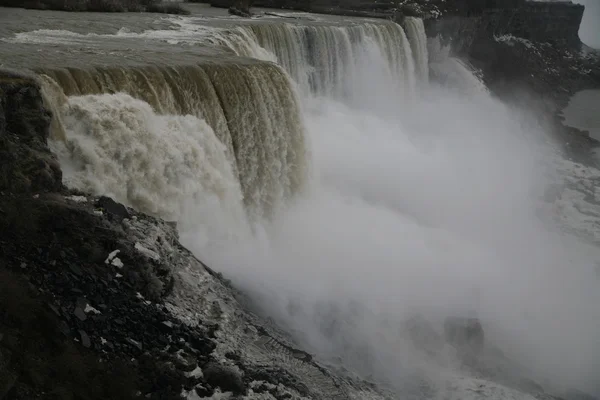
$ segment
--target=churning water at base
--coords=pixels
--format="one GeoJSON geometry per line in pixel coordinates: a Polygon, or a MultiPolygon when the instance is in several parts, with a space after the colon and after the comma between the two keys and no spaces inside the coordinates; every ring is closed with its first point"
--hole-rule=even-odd
{"type": "Polygon", "coordinates": [[[515,375],[534,378],[550,391],[574,387],[600,392],[596,380],[599,368],[600,294],[594,270],[598,249],[564,233],[549,221],[553,208],[540,200],[547,184],[557,181],[556,154],[544,145],[545,135],[535,120],[494,100],[464,63],[445,55],[431,54],[435,81],[427,85],[427,48],[421,21],[407,20],[407,31],[392,23],[302,27],[280,23],[250,24],[228,31],[202,28],[201,41],[210,40],[245,56],[276,60],[295,81],[296,93],[283,70],[271,63],[218,63],[195,66],[44,71],[48,99],[60,118],[54,122],[66,133],[53,144],[61,156],[69,184],[98,193],[112,193],[118,200],[179,221],[182,240],[212,267],[223,272],[255,299],[261,311],[288,329],[300,343],[325,362],[392,387],[400,398],[476,399],[481,398],[532,398],[474,377],[472,371],[462,370],[448,345],[432,357],[422,354],[400,333],[405,319],[416,314],[426,317],[437,330],[445,316],[479,315],[484,325],[487,342],[501,349],[508,364],[515,375]]]}

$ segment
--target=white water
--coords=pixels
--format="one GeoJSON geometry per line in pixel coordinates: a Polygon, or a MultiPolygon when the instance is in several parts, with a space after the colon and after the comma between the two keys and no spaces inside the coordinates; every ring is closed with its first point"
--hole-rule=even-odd
{"type": "MultiPolygon", "coordinates": [[[[432,83],[406,101],[406,91],[417,86],[414,69],[425,57],[421,52],[408,62],[403,57],[414,53],[405,41],[395,56],[376,38],[357,42],[351,53],[352,81],[342,79],[339,63],[332,74],[335,89],[345,93],[341,97],[327,90],[315,97],[302,89],[304,110],[314,175],[307,190],[268,222],[257,220],[252,233],[240,211],[242,192],[211,129],[198,118],[155,115],[148,105],[122,95],[71,97],[66,115],[67,136],[90,131],[95,144],[88,148],[83,141],[75,151],[93,161],[66,171],[72,185],[103,193],[107,180],[116,179],[126,192],[111,192],[120,201],[129,201],[131,192],[140,196],[151,210],[181,220],[182,239],[199,257],[234,280],[238,286],[254,295],[264,312],[294,333],[298,341],[325,360],[340,358],[347,368],[393,385],[404,398],[424,396],[415,382],[425,379],[431,398],[528,398],[484,383],[480,397],[472,393],[479,381],[464,380],[464,373],[456,368],[451,352],[444,353],[438,361],[428,361],[397,334],[402,320],[418,311],[438,324],[445,316],[475,313],[482,318],[487,337],[550,390],[574,387],[598,393],[600,314],[600,295],[594,269],[599,250],[570,237],[537,216],[540,212],[552,213],[539,202],[545,186],[560,174],[553,168],[557,155],[543,144],[546,137],[534,118],[495,102],[462,62],[445,57],[436,58],[437,74],[445,84],[432,83]]],[[[419,38],[412,47],[424,49],[419,38]]],[[[289,69],[296,67],[291,57],[289,69]]]]}

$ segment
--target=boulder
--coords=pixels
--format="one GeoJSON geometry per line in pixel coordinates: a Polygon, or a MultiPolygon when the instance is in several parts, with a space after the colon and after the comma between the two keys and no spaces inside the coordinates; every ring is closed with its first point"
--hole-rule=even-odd
{"type": "Polygon", "coordinates": [[[227,366],[212,362],[207,365],[203,371],[206,382],[212,386],[221,388],[225,392],[229,391],[238,394],[245,393],[245,386],[240,373],[238,369],[233,367],[227,366]]]}

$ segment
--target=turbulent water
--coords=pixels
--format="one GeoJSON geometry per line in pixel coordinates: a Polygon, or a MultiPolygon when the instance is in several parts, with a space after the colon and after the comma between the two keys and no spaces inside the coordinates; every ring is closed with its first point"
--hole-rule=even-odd
{"type": "Polygon", "coordinates": [[[182,63],[85,67],[38,67],[48,105],[55,111],[53,148],[60,154],[67,184],[99,194],[108,194],[136,208],[178,221],[183,242],[253,297],[261,311],[292,332],[296,340],[329,365],[390,386],[402,398],[480,399],[532,398],[462,370],[448,346],[434,360],[422,354],[399,333],[404,320],[417,312],[439,329],[444,316],[477,315],[483,320],[487,341],[502,350],[513,374],[534,379],[555,393],[573,387],[600,394],[596,376],[599,369],[600,299],[595,261],[599,255],[600,214],[591,200],[599,172],[561,158],[535,117],[494,100],[466,63],[453,58],[434,41],[428,44],[421,20],[408,18],[402,26],[391,22],[353,19],[265,19],[236,22],[193,17],[172,19],[153,29],[94,33],[55,31],[52,36],[35,31],[18,33],[3,40],[9,46],[57,42],[61,52],[101,49],[107,53],[147,43],[161,56],[167,43],[182,63]],[[560,198],[550,204],[541,200],[549,183],[566,183],[560,198]],[[195,48],[202,54],[198,62],[192,62],[195,48]],[[221,53],[207,58],[211,45],[221,53]],[[564,233],[567,226],[578,235],[564,233]]]}

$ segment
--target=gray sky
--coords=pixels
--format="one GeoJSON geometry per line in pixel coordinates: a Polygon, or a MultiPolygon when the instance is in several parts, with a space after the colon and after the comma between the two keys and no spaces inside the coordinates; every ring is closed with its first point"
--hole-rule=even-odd
{"type": "Polygon", "coordinates": [[[600,0],[576,0],[577,3],[583,4],[587,7],[584,15],[580,32],[580,37],[583,42],[592,47],[600,49],[600,0]]]}

